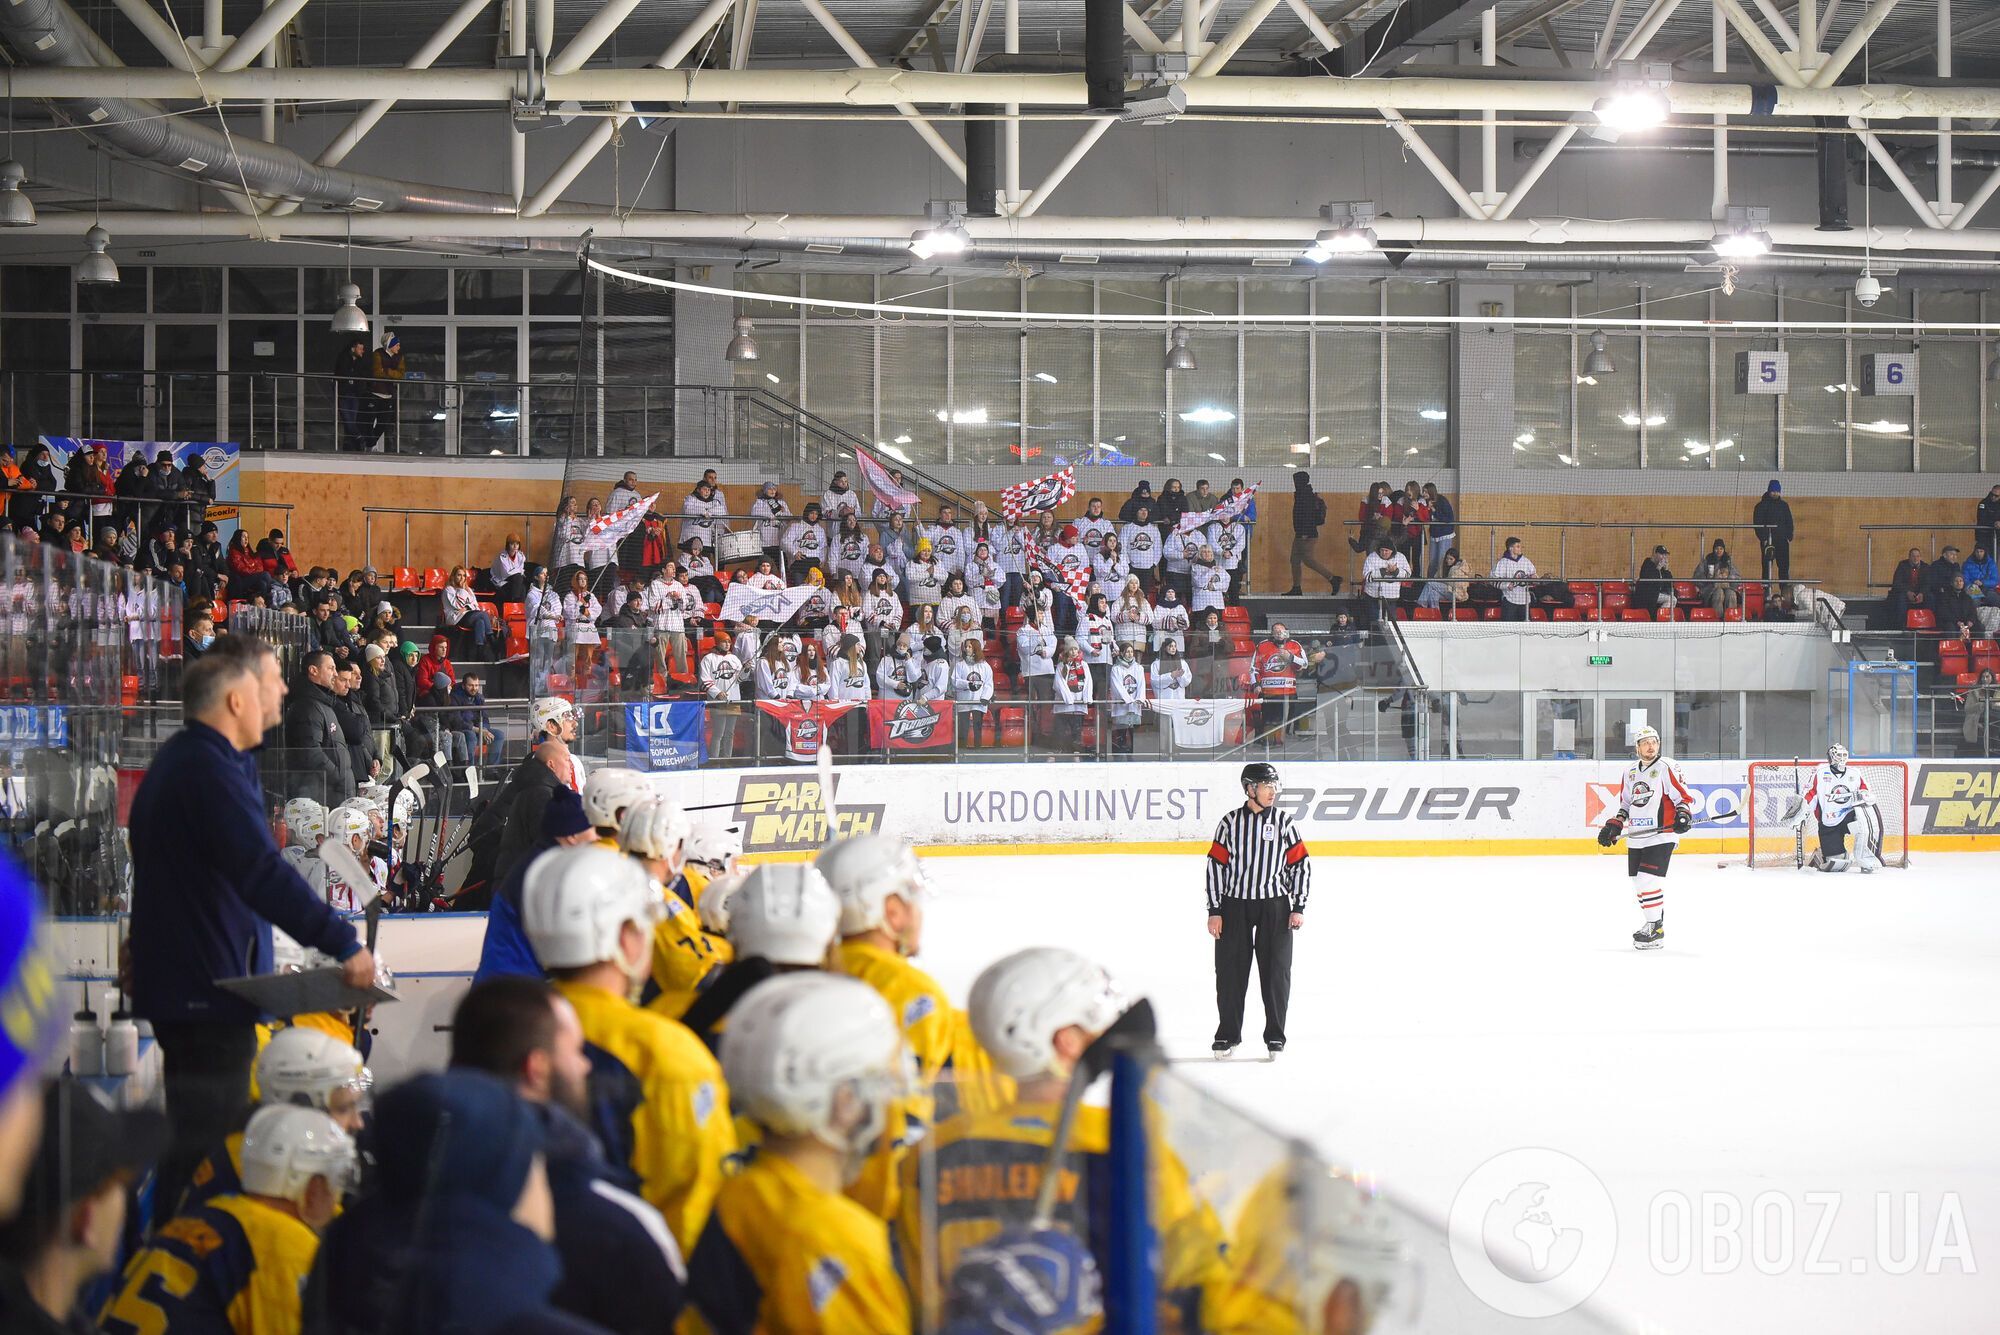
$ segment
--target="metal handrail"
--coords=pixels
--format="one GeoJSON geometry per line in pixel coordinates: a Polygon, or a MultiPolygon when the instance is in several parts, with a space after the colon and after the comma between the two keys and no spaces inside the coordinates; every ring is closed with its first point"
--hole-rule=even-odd
{"type": "MultiPolygon", "coordinates": [[[[1556,569],[1552,572],[1539,572],[1550,578],[1569,578],[1568,538],[1571,530],[1625,532],[1628,542],[1628,563],[1635,573],[1640,563],[1637,542],[1639,532],[1691,532],[1696,534],[1696,548],[1707,549],[1707,535],[1713,532],[1757,531],[1760,526],[1750,522],[1724,521],[1707,521],[1696,523],[1627,523],[1506,518],[1469,518],[1458,516],[1451,521],[1450,528],[1455,540],[1461,539],[1467,529],[1485,529],[1488,540],[1488,566],[1499,559],[1498,533],[1505,529],[1536,530],[1557,530],[1556,569]]],[[[1358,519],[1340,521],[1343,529],[1363,529],[1373,526],[1358,519]]],[[[1427,524],[1425,534],[1417,540],[1427,547],[1430,541],[1427,524]]],[[[1399,534],[1398,542],[1410,540],[1399,534]]],[[[1411,578],[1421,578],[1416,571],[1411,578]]]]}
{"type": "MultiPolygon", "coordinates": [[[[1936,534],[1972,534],[1971,542],[1976,546],[1983,531],[1977,523],[1937,524],[1912,523],[1908,524],[1861,524],[1856,527],[1864,535],[1866,588],[1893,588],[1893,578],[1879,581],[1874,578],[1873,563],[1874,534],[1879,533],[1922,533],[1928,535],[1928,559],[1935,560],[1941,550],[1936,534]]],[[[1989,549],[1989,555],[2000,560],[2000,554],[1989,549]]]]}

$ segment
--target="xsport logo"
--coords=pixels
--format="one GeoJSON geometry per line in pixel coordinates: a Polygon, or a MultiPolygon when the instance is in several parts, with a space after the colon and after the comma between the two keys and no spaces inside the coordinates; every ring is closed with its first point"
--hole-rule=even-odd
{"type": "MultiPolygon", "coordinates": [[[[816,777],[739,778],[737,806],[744,823],[744,853],[749,854],[807,851],[816,851],[829,842],[825,796],[816,777]]],[[[885,808],[883,804],[850,805],[837,801],[838,778],[835,779],[838,836],[879,832],[885,808]]]]}
{"type": "MultiPolygon", "coordinates": [[[[1687,785],[1696,797],[1692,818],[1712,826],[1734,827],[1746,824],[1745,786],[1741,784],[1711,784],[1691,783],[1687,785]]],[[[1598,828],[1618,810],[1620,786],[1615,782],[1589,782],[1584,785],[1583,825],[1593,830],[1598,828]]]]}
{"type": "Polygon", "coordinates": [[[2000,763],[1924,763],[1912,794],[1913,805],[1923,810],[1922,833],[1987,833],[2000,831],[2000,763]]]}
{"type": "Polygon", "coordinates": [[[892,740],[912,745],[922,745],[928,743],[936,732],[942,720],[940,714],[928,704],[911,701],[905,701],[897,707],[894,713],[886,722],[887,735],[892,740]]]}

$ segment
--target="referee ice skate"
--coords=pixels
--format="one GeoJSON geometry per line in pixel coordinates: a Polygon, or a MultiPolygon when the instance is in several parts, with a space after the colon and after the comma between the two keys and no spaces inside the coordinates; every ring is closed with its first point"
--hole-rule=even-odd
{"type": "Polygon", "coordinates": [[[1256,962],[1265,1017],[1263,1037],[1269,1054],[1275,1058],[1285,1047],[1285,1019],[1289,994],[1293,931],[1301,927],[1311,881],[1309,851],[1290,816],[1274,808],[1279,784],[1277,769],[1267,762],[1246,765],[1240,775],[1247,801],[1221,819],[1208,854],[1206,892],[1209,934],[1214,937],[1218,1024],[1211,1052],[1219,1060],[1228,1058],[1240,1041],[1245,998],[1253,956],[1256,962]]]}

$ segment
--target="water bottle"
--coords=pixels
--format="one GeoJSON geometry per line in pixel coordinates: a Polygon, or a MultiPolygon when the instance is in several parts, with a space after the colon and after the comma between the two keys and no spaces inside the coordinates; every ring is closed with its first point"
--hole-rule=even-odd
{"type": "Polygon", "coordinates": [[[138,1025],[129,1011],[119,1008],[112,1013],[110,1024],[105,1035],[103,1052],[104,1074],[112,1076],[131,1076],[138,1069],[139,1035],[138,1025]]]}
{"type": "Polygon", "coordinates": [[[104,1035],[95,1012],[87,1007],[75,1013],[69,1036],[69,1065],[71,1073],[76,1076],[97,1076],[104,1072],[104,1035]]]}

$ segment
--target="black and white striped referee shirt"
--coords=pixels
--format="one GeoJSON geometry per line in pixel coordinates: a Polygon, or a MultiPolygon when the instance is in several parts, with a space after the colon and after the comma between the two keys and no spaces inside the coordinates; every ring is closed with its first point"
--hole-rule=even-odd
{"type": "Polygon", "coordinates": [[[1208,854],[1206,897],[1208,915],[1219,913],[1223,898],[1264,899],[1284,895],[1292,912],[1303,912],[1310,894],[1311,878],[1309,854],[1305,843],[1292,817],[1275,807],[1256,813],[1247,804],[1224,815],[1218,826],[1208,854]]]}

